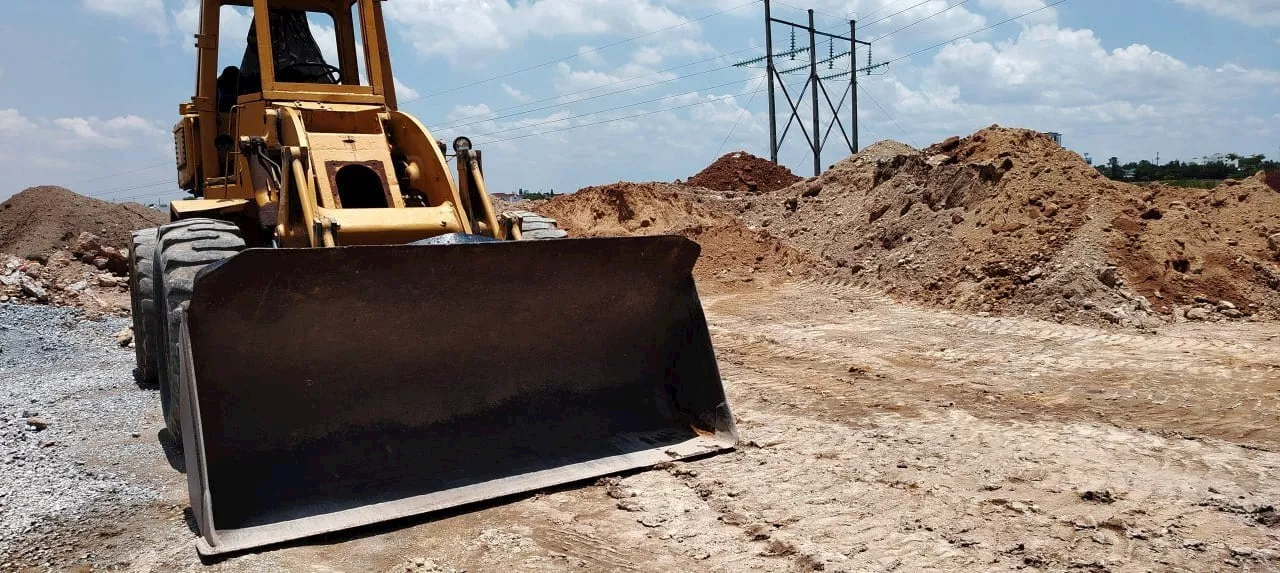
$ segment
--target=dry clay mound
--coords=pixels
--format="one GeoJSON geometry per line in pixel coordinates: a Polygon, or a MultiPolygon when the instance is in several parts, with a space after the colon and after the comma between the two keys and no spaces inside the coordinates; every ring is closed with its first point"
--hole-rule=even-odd
{"type": "Polygon", "coordinates": [[[788,168],[745,152],[733,152],[723,156],[697,174],[686,181],[686,185],[711,189],[726,192],[742,192],[746,193],[771,192],[791,185],[802,179],[791,172],[788,168]]]}
{"type": "MultiPolygon", "coordinates": [[[[1228,205],[1211,194],[1194,203],[1174,204],[1174,195],[1105,180],[1079,157],[1033,131],[992,127],[964,139],[953,138],[921,152],[896,142],[880,142],[843,161],[819,177],[757,199],[743,216],[806,252],[833,263],[862,283],[917,302],[967,310],[1021,312],[1064,320],[1112,322],[1147,327],[1159,324],[1158,310],[1185,312],[1197,295],[1212,302],[1193,315],[1214,318],[1236,314],[1228,307],[1236,306],[1245,314],[1277,308],[1274,265],[1260,261],[1265,241],[1265,223],[1244,224],[1238,216],[1220,211],[1228,205]],[[1204,234],[1168,236],[1166,228],[1203,228],[1204,234]],[[1213,205],[1218,211],[1199,211],[1213,205]]],[[[1268,209],[1275,197],[1264,197],[1252,182],[1234,186],[1252,189],[1241,211],[1268,209]]],[[[1254,219],[1269,217],[1259,210],[1254,219]]]]}
{"type": "Polygon", "coordinates": [[[59,248],[71,247],[81,232],[89,232],[99,237],[103,244],[120,248],[127,248],[130,231],[159,225],[168,221],[167,214],[135,203],[115,204],[83,196],[61,187],[42,186],[26,189],[0,204],[0,251],[23,256],[49,253],[59,248]]]}
{"type": "Polygon", "coordinates": [[[700,280],[715,279],[724,282],[752,282],[759,276],[808,275],[818,265],[811,259],[768,235],[751,230],[740,221],[723,210],[723,206],[678,184],[622,182],[610,185],[585,188],[573,194],[554,197],[538,205],[539,212],[553,218],[572,236],[585,237],[678,234],[692,239],[701,245],[703,251],[694,273],[700,280]]]}
{"type": "Polygon", "coordinates": [[[1218,311],[1230,315],[1258,313],[1273,316],[1280,307],[1280,228],[1280,192],[1270,187],[1261,173],[1245,180],[1226,180],[1212,191],[1155,185],[1144,188],[1132,188],[1134,199],[1111,222],[1110,242],[1111,252],[1135,289],[1161,307],[1191,303],[1197,298],[1216,304],[1218,311]]]}

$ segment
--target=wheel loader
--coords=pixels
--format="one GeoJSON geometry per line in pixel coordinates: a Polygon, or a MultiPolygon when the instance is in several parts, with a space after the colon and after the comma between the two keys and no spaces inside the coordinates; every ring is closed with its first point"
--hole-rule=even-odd
{"type": "Polygon", "coordinates": [[[566,239],[553,220],[528,212],[499,212],[485,189],[482,155],[465,137],[443,145],[415,117],[398,109],[380,0],[201,0],[195,90],[174,130],[178,183],[192,198],[170,203],[171,223],[134,233],[130,258],[138,377],[158,385],[167,431],[182,449],[201,555],[225,554],[505,496],[731,448],[737,439],[691,272],[700,248],[681,236],[566,239]],[[227,6],[253,16],[241,65],[218,70],[220,19],[227,6]],[[328,62],[316,38],[320,36],[337,38],[328,62]]]}

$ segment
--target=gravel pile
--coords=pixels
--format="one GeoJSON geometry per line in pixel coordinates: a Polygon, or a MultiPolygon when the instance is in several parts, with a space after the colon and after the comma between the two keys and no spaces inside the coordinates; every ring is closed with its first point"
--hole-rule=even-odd
{"type": "Polygon", "coordinates": [[[157,401],[156,393],[137,389],[131,377],[133,351],[113,343],[114,334],[128,327],[127,319],[113,318],[90,322],[76,309],[8,304],[0,304],[0,571],[26,567],[49,568],[80,556],[79,538],[93,533],[66,526],[90,517],[101,518],[105,512],[122,516],[158,498],[154,486],[127,472],[128,462],[155,447],[153,435],[147,437],[138,426],[148,419],[157,401]]]}

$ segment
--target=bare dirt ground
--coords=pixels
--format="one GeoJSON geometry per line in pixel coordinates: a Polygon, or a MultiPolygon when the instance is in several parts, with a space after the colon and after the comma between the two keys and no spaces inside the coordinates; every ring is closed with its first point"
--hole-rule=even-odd
{"type": "MultiPolygon", "coordinates": [[[[23,491],[0,496],[0,526],[20,528],[0,537],[1,570],[416,571],[1007,571],[1273,571],[1280,560],[1280,327],[1260,322],[1180,323],[1145,334],[1014,318],[983,317],[911,307],[840,281],[708,283],[704,302],[743,441],[736,452],[417,519],[200,565],[187,523],[185,478],[167,462],[159,437],[163,425],[155,395],[131,383],[132,350],[117,348],[109,334],[119,325],[68,322],[57,338],[91,359],[9,363],[0,373],[0,395],[8,409],[36,390],[47,428],[27,439],[40,441],[38,466],[61,472],[65,462],[105,484],[78,498],[78,510],[41,513],[13,502],[23,491]],[[121,417],[92,417],[77,413],[104,403],[121,417]],[[59,397],[38,388],[56,381],[69,388],[59,397]]],[[[33,318],[0,306],[2,360],[35,344],[33,318]]],[[[5,426],[26,422],[5,411],[5,426]]],[[[53,501],[68,492],[36,492],[53,501]]]]}

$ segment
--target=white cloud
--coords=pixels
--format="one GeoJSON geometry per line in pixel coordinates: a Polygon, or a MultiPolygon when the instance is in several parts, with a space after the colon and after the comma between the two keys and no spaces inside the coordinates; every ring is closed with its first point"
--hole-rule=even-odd
{"type": "Polygon", "coordinates": [[[130,115],[103,120],[93,117],[70,117],[53,119],[52,124],[61,131],[55,131],[55,141],[58,146],[69,148],[102,147],[120,149],[136,144],[140,140],[155,140],[165,136],[166,132],[153,123],[138,116],[130,115]]]}
{"type": "MultiPolygon", "coordinates": [[[[179,33],[183,39],[180,43],[187,52],[194,52],[194,42],[185,40],[191,38],[198,32],[200,13],[200,0],[185,0],[180,9],[171,11],[171,16],[179,33]]],[[[220,38],[220,47],[225,41],[225,33],[220,38]]]]}
{"type": "MultiPolygon", "coordinates": [[[[387,4],[385,9],[389,20],[399,25],[420,55],[444,57],[456,65],[481,65],[487,63],[498,54],[518,46],[531,37],[610,36],[629,36],[654,32],[687,21],[684,17],[652,0],[619,1],[615,0],[543,0],[536,2],[459,2],[455,0],[403,0],[387,4]]],[[[698,24],[691,24],[653,37],[671,39],[700,30],[698,24]]]]}
{"type": "Polygon", "coordinates": [[[519,103],[527,103],[533,99],[518,89],[506,83],[502,83],[501,86],[506,94],[519,103]]]}
{"type": "MultiPolygon", "coordinates": [[[[224,6],[220,11],[219,62],[222,66],[231,65],[240,65],[246,46],[248,32],[252,19],[251,8],[236,6],[224,6]]],[[[200,12],[200,0],[183,0],[182,6],[170,12],[176,30],[180,37],[180,43],[186,52],[194,53],[194,35],[198,32],[200,12]]]]}
{"type": "Polygon", "coordinates": [[[166,21],[163,0],[82,0],[81,5],[88,10],[112,15],[133,21],[135,25],[151,33],[161,36],[168,34],[168,26],[166,21]]]}
{"type": "Polygon", "coordinates": [[[12,134],[33,129],[37,126],[15,109],[0,109],[0,133],[12,134]]]}
{"type": "Polygon", "coordinates": [[[419,99],[421,96],[419,92],[413,88],[401,82],[399,78],[395,77],[393,80],[397,98],[400,101],[412,100],[419,99]]]}
{"type": "MultiPolygon", "coordinates": [[[[880,81],[862,84],[920,144],[952,135],[964,134],[992,123],[1064,132],[1069,146],[1103,156],[1146,157],[1157,146],[1168,157],[1199,155],[1209,150],[1234,148],[1242,142],[1239,133],[1250,133],[1249,144],[1258,145],[1269,139],[1268,126],[1252,127],[1260,117],[1255,108],[1280,96],[1280,70],[1248,67],[1229,62],[1214,66],[1193,65],[1141,43],[1108,51],[1092,31],[1037,25],[1023,29],[1015,38],[995,41],[962,40],[940,49],[929,62],[897,67],[880,81]]],[[[897,139],[904,136],[870,101],[861,110],[864,126],[897,139]]]]}
{"type": "Polygon", "coordinates": [[[593,46],[584,45],[579,47],[577,52],[578,54],[579,60],[591,65],[600,66],[605,64],[605,60],[599,52],[599,49],[593,46]]]}
{"type": "MultiPolygon", "coordinates": [[[[105,119],[93,117],[65,117],[53,119],[25,115],[18,109],[0,109],[0,172],[10,175],[0,187],[0,198],[31,185],[52,184],[65,184],[150,163],[157,163],[173,156],[172,138],[162,124],[134,115],[127,115],[105,119]]],[[[172,177],[159,167],[74,187],[81,193],[95,193],[110,189],[155,182],[157,177],[165,178],[172,177]]],[[[172,196],[174,189],[160,190],[172,196]]]]}
{"type": "Polygon", "coordinates": [[[1001,15],[1009,17],[1020,17],[1018,21],[1024,26],[1056,22],[1058,18],[1057,9],[1045,9],[1047,5],[1046,0],[980,0],[980,5],[984,8],[998,11],[1001,15]]]}
{"type": "MultiPolygon", "coordinates": [[[[900,43],[912,47],[918,47],[922,42],[946,40],[985,27],[989,20],[983,15],[973,11],[967,6],[942,0],[931,0],[921,3],[902,3],[906,10],[891,2],[879,2],[887,8],[872,14],[869,22],[859,22],[858,38],[875,43],[875,51],[878,55],[887,56],[899,55],[904,52],[896,46],[900,43]]],[[[1001,5],[1009,5],[1011,10],[1016,0],[998,0],[990,3],[1001,5]]]]}
{"type": "Polygon", "coordinates": [[[1199,9],[1255,27],[1270,26],[1280,26],[1280,3],[1275,0],[1175,0],[1181,4],[1199,9]]]}

